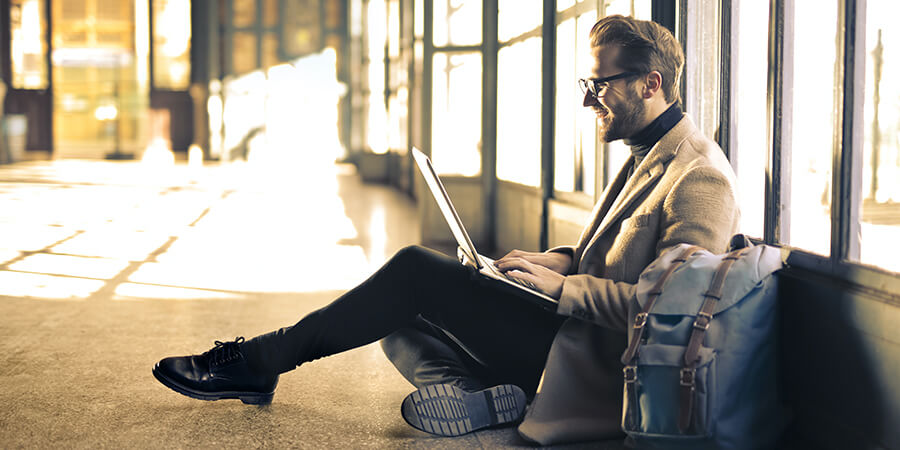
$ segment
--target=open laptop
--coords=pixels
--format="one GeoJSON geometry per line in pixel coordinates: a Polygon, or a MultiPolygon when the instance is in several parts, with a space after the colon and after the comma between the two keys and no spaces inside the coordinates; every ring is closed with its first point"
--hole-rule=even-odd
{"type": "Polygon", "coordinates": [[[479,274],[495,282],[497,286],[516,294],[524,299],[552,312],[557,310],[559,301],[535,289],[530,282],[514,278],[503,273],[494,267],[493,260],[482,255],[478,254],[455,209],[429,158],[417,148],[412,149],[415,161],[457,242],[461,253],[460,258],[462,263],[463,256],[474,264],[479,274]]]}

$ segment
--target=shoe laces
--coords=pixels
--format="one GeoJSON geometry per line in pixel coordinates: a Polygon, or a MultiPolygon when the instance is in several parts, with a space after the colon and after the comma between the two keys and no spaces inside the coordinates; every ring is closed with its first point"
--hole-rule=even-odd
{"type": "Polygon", "coordinates": [[[215,365],[220,365],[240,358],[243,356],[239,345],[244,342],[244,337],[240,336],[233,341],[221,342],[223,341],[214,341],[215,347],[208,352],[210,364],[215,365]]]}

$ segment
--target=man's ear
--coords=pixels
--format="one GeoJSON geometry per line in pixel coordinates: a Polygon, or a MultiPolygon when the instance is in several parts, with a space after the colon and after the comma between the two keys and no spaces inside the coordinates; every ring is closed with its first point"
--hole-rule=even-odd
{"type": "Polygon", "coordinates": [[[661,88],[662,78],[661,74],[657,71],[653,71],[646,75],[645,80],[644,88],[642,92],[642,96],[644,99],[648,99],[654,96],[661,88]]]}

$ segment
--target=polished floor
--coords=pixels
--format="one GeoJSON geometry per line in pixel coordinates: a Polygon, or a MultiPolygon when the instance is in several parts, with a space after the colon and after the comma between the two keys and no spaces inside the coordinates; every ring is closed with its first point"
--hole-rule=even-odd
{"type": "MultiPolygon", "coordinates": [[[[374,344],[308,364],[282,377],[271,406],[246,406],[235,400],[207,402],[187,398],[165,388],[152,377],[150,369],[161,357],[206,351],[216,341],[251,336],[290,324],[358,283],[399,248],[417,241],[419,234],[414,202],[390,188],[362,184],[351,166],[323,164],[299,169],[238,163],[203,167],[185,164],[61,160],[0,166],[0,399],[0,441],[4,448],[90,447],[131,448],[189,447],[208,448],[306,447],[319,448],[480,448],[526,446],[512,428],[483,431],[459,438],[436,438],[407,427],[399,413],[400,402],[412,389],[374,344]]],[[[598,447],[617,448],[622,444],[610,443],[598,447]]]]}

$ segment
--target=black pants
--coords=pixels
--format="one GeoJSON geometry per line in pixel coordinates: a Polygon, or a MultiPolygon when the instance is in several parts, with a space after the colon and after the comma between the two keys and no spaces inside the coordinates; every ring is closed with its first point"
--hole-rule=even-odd
{"type": "Polygon", "coordinates": [[[327,306],[308,315],[294,325],[249,340],[243,346],[249,360],[265,370],[280,373],[286,372],[303,363],[365,345],[380,339],[385,353],[404,376],[416,387],[437,383],[453,383],[466,390],[472,391],[498,384],[517,384],[531,397],[535,392],[554,336],[564,319],[500,290],[474,275],[474,269],[463,266],[454,258],[420,247],[413,246],[402,249],[368,279],[327,306]]]}

